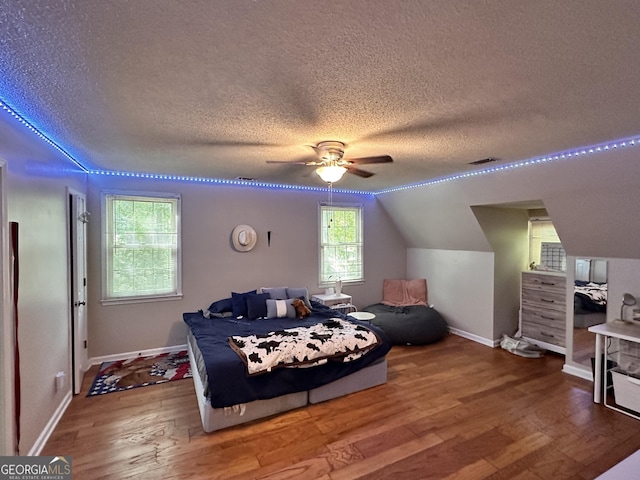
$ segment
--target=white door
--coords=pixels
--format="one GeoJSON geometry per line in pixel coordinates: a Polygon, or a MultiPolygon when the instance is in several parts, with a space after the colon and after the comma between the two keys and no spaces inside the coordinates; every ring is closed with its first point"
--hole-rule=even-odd
{"type": "Polygon", "coordinates": [[[86,224],[88,220],[88,214],[86,210],[86,196],[70,190],[70,213],[71,265],[72,276],[71,280],[72,302],[72,338],[73,388],[74,394],[80,393],[84,373],[88,368],[88,341],[86,293],[87,289],[86,260],[86,224]]]}

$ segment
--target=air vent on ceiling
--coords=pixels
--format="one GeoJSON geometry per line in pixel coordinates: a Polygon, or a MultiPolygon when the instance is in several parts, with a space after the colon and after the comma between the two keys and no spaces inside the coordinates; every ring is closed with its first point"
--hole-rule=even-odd
{"type": "Polygon", "coordinates": [[[493,162],[495,162],[499,159],[492,157],[488,157],[488,158],[477,160],[469,163],[469,165],[480,165],[493,162]]]}

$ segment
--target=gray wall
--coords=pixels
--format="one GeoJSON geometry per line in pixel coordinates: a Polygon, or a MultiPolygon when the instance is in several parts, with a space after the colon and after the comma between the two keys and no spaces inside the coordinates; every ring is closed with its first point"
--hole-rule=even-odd
{"type": "MultiPolygon", "coordinates": [[[[18,335],[20,355],[21,393],[21,429],[20,454],[24,455],[41,446],[43,432],[51,419],[71,397],[70,316],[68,265],[67,209],[68,203],[67,186],[82,193],[86,192],[86,175],[79,173],[69,161],[60,158],[59,153],[31,134],[15,121],[4,118],[7,114],[0,110],[0,156],[7,164],[6,192],[8,221],[19,222],[19,326],[18,335]],[[58,371],[66,372],[66,382],[61,390],[55,391],[55,376],[58,371]]],[[[4,393],[12,387],[5,376],[0,385],[4,393]]]]}
{"type": "Polygon", "coordinates": [[[510,208],[484,207],[471,207],[494,252],[493,332],[490,338],[497,339],[504,333],[511,335],[515,334],[518,328],[521,271],[527,268],[529,248],[528,217],[526,210],[510,208]]]}
{"type": "Polygon", "coordinates": [[[444,316],[450,328],[457,333],[487,345],[493,346],[492,337],[494,322],[494,253],[456,250],[409,248],[407,252],[407,277],[412,278],[427,278],[429,302],[444,316]]]}
{"type": "Polygon", "coordinates": [[[606,152],[478,176],[427,186],[387,193],[377,197],[402,231],[410,247],[454,250],[493,251],[470,207],[484,205],[492,206],[508,203],[541,200],[552,219],[568,255],[596,257],[640,258],[640,224],[637,220],[640,203],[638,188],[640,184],[640,145],[606,152]]]}
{"type": "Polygon", "coordinates": [[[513,292],[503,298],[496,294],[502,287],[494,282],[495,273],[505,267],[494,263],[506,261],[497,255],[490,265],[484,253],[497,251],[496,245],[473,212],[473,206],[492,206],[518,202],[542,201],[551,217],[568,255],[615,259],[608,264],[612,299],[621,297],[620,284],[625,284],[623,291],[635,292],[639,287],[631,282],[627,265],[640,258],[640,223],[637,219],[640,202],[638,187],[640,183],[640,147],[629,147],[588,155],[426,186],[387,193],[377,197],[402,232],[410,248],[407,258],[409,276],[428,276],[431,293],[439,295],[438,307],[453,327],[472,334],[485,343],[496,341],[506,324],[496,326],[495,320],[488,318],[499,308],[491,305],[495,296],[502,302],[514,304],[518,301],[513,292]],[[484,292],[483,299],[477,293],[484,292]]]}
{"type": "MultiPolygon", "coordinates": [[[[93,358],[184,344],[186,331],[181,313],[207,308],[212,301],[230,296],[231,291],[242,292],[264,286],[307,286],[312,293],[322,292],[318,287],[318,203],[328,201],[327,193],[319,192],[255,188],[180,182],[156,181],[115,177],[90,176],[88,208],[92,214],[89,228],[89,356],[93,358]],[[121,305],[101,305],[100,192],[106,189],[176,192],[182,194],[182,233],[183,287],[183,300],[121,305]],[[230,232],[239,224],[248,224],[258,232],[258,245],[249,252],[235,252],[230,245],[230,232]],[[271,231],[271,246],[267,247],[267,231],[271,231]]],[[[365,283],[357,285],[345,285],[344,292],[353,295],[353,302],[360,308],[381,300],[383,278],[405,278],[405,242],[388,216],[373,196],[334,194],[333,202],[364,203],[364,261],[365,283]]]]}

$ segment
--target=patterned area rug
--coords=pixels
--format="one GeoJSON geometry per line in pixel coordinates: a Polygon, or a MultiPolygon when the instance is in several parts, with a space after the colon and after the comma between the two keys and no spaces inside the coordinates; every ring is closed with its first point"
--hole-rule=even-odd
{"type": "Polygon", "coordinates": [[[92,396],[121,391],[192,377],[187,350],[179,352],[162,354],[155,356],[141,357],[111,362],[103,362],[87,395],[92,396]]]}

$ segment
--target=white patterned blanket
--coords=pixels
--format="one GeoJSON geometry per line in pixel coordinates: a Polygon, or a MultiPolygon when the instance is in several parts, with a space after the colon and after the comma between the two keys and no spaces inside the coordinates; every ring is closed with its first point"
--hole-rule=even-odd
{"type": "Polygon", "coordinates": [[[264,335],[234,336],[229,337],[229,343],[232,349],[236,351],[247,367],[248,376],[270,372],[273,368],[297,366],[312,366],[327,362],[329,359],[345,362],[354,360],[361,357],[381,343],[380,339],[374,331],[361,325],[337,318],[333,318],[321,323],[306,327],[299,327],[271,332],[264,335]]]}

